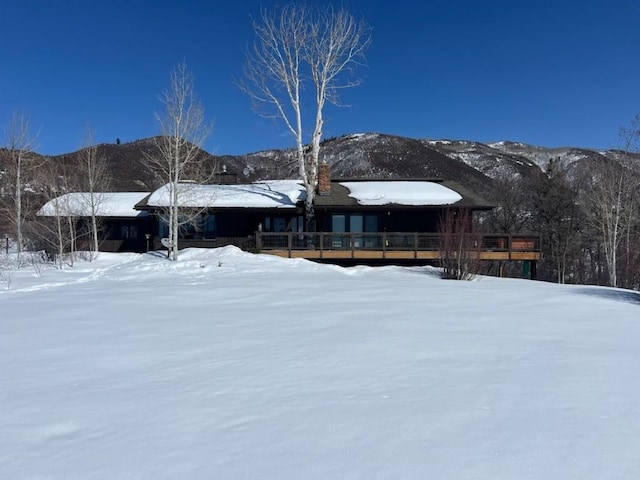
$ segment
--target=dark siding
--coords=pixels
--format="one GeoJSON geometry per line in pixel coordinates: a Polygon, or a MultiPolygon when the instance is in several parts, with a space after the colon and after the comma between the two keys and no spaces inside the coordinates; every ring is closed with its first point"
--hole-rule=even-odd
{"type": "Polygon", "coordinates": [[[145,234],[154,235],[154,219],[151,217],[134,217],[136,218],[116,219],[107,218],[103,220],[104,241],[103,241],[100,249],[104,251],[121,252],[146,252],[146,241],[145,234]]]}

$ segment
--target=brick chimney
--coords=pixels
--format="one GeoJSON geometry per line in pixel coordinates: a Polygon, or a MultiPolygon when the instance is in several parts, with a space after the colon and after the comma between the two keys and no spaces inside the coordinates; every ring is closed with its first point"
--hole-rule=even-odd
{"type": "Polygon", "coordinates": [[[321,162],[318,167],[318,182],[317,193],[320,195],[331,195],[331,172],[330,165],[325,162],[321,162]]]}

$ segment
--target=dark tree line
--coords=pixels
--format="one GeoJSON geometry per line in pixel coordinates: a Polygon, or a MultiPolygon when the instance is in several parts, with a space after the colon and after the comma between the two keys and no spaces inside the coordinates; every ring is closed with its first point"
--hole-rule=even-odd
{"type": "Polygon", "coordinates": [[[638,119],[630,129],[623,131],[624,146],[614,158],[602,156],[570,162],[559,158],[550,160],[546,168],[525,177],[509,177],[496,180],[497,188],[493,199],[497,206],[483,221],[485,231],[516,234],[535,233],[540,235],[543,257],[538,266],[538,279],[556,282],[605,285],[640,290],[640,155],[636,154],[634,147],[638,138],[638,119]]]}

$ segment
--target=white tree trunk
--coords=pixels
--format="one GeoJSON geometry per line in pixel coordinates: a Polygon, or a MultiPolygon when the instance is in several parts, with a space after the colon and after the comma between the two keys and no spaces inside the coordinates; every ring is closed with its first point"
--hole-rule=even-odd
{"type": "Polygon", "coordinates": [[[370,41],[370,30],[364,21],[358,21],[344,9],[335,10],[332,6],[313,7],[295,4],[289,4],[281,9],[279,13],[263,11],[261,21],[253,24],[256,40],[252,48],[247,53],[247,61],[245,65],[245,82],[239,86],[252,97],[257,114],[270,118],[280,118],[295,139],[299,175],[307,194],[305,205],[308,229],[315,223],[314,200],[318,183],[318,172],[320,145],[323,132],[323,110],[326,101],[339,106],[338,90],[360,84],[360,79],[350,80],[345,74],[361,64],[364,52],[370,41]],[[314,92],[313,125],[310,142],[310,152],[305,149],[304,134],[304,123],[301,90],[302,80],[310,77],[314,92]]]}
{"type": "Polygon", "coordinates": [[[57,238],[58,251],[57,258],[59,268],[62,269],[63,267],[63,261],[65,250],[64,238],[63,233],[62,222],[63,224],[63,219],[60,215],[56,215],[55,220],[56,224],[57,238]]]}
{"type": "Polygon", "coordinates": [[[12,181],[13,194],[12,199],[13,203],[9,213],[10,221],[13,227],[19,257],[24,249],[24,233],[25,215],[23,191],[25,186],[25,175],[26,171],[32,172],[33,159],[31,154],[34,147],[35,140],[30,133],[29,119],[26,115],[19,113],[14,113],[9,124],[6,129],[6,154],[8,158],[8,174],[12,181]]]}
{"type": "Polygon", "coordinates": [[[157,152],[145,154],[150,168],[167,189],[168,203],[166,207],[166,220],[168,231],[168,259],[178,261],[180,225],[194,222],[207,207],[206,205],[186,211],[181,204],[183,197],[187,196],[188,185],[209,182],[216,172],[213,162],[206,162],[201,147],[211,131],[211,126],[204,123],[204,110],[195,95],[193,84],[193,76],[184,63],[177,66],[171,73],[171,86],[161,97],[166,111],[156,115],[162,134],[156,141],[157,152]],[[192,182],[187,185],[186,180],[192,182]]]}
{"type": "Polygon", "coordinates": [[[22,161],[19,157],[16,173],[15,192],[15,214],[16,232],[16,236],[18,255],[19,260],[24,245],[23,234],[23,223],[24,225],[22,207],[22,191],[23,187],[22,182],[22,161]]]}

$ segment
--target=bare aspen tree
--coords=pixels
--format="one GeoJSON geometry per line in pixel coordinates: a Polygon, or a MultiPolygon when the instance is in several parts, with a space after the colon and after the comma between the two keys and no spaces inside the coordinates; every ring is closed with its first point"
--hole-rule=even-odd
{"type": "MultiPolygon", "coordinates": [[[[631,155],[631,148],[637,137],[637,128],[633,128],[630,132],[622,131],[624,145],[617,160],[603,158],[597,161],[593,161],[585,172],[586,176],[586,187],[584,194],[586,215],[591,225],[600,235],[606,263],[609,285],[615,287],[619,286],[619,256],[623,243],[631,234],[638,221],[640,206],[637,193],[640,188],[640,172],[631,155]]],[[[637,118],[632,125],[638,126],[637,118]]]]}
{"type": "Polygon", "coordinates": [[[638,193],[640,186],[640,164],[638,155],[640,146],[640,114],[632,120],[629,127],[622,128],[620,132],[621,141],[624,147],[622,162],[631,178],[630,182],[634,191],[629,197],[629,204],[625,210],[626,216],[625,221],[626,225],[621,256],[621,262],[619,276],[619,286],[638,289],[640,285],[640,275],[638,271],[640,266],[640,197],[638,193]]]}
{"type": "Polygon", "coordinates": [[[7,208],[7,216],[12,227],[19,256],[24,248],[25,204],[24,189],[34,160],[33,153],[35,146],[35,137],[31,135],[29,119],[24,113],[14,113],[5,131],[6,141],[6,146],[3,152],[8,175],[9,204],[7,208]]]}
{"type": "MultiPolygon", "coordinates": [[[[87,127],[84,141],[85,147],[80,151],[78,160],[79,182],[79,190],[87,194],[82,197],[86,204],[82,206],[89,219],[90,251],[95,252],[99,251],[101,222],[100,210],[109,198],[110,194],[112,179],[106,159],[99,155],[98,148],[93,141],[93,135],[90,127],[87,127]]],[[[93,259],[93,255],[90,255],[89,260],[93,259]]]]}
{"type": "Polygon", "coordinates": [[[76,183],[77,169],[62,162],[49,159],[39,170],[39,181],[43,186],[43,197],[47,202],[38,212],[35,230],[46,250],[54,254],[55,262],[61,270],[65,264],[73,266],[75,256],[77,240],[77,230],[76,226],[78,205],[73,204],[68,193],[76,189],[76,183]]]}
{"type": "Polygon", "coordinates": [[[252,97],[255,112],[263,116],[282,120],[295,139],[298,170],[307,194],[305,205],[308,231],[314,229],[315,224],[313,207],[318,181],[318,168],[324,121],[323,111],[326,103],[340,106],[339,91],[359,85],[362,79],[348,75],[364,63],[364,53],[370,42],[370,29],[364,21],[358,19],[345,9],[336,9],[329,5],[315,7],[292,3],[277,11],[263,10],[260,20],[253,23],[256,38],[252,47],[248,50],[241,88],[252,97]],[[305,127],[305,118],[311,118],[312,128],[305,127]],[[304,95],[306,86],[312,87],[312,93],[308,96],[304,95]],[[305,133],[311,132],[310,141],[305,142],[305,133]]]}
{"type": "Polygon", "coordinates": [[[170,88],[161,94],[160,100],[164,107],[164,111],[155,115],[162,135],[156,138],[156,151],[146,155],[149,167],[164,186],[168,200],[165,219],[168,226],[169,258],[175,262],[178,258],[178,245],[180,226],[192,222],[203,210],[184,209],[182,205],[190,194],[187,181],[204,184],[212,179],[216,171],[211,162],[207,162],[201,150],[202,145],[211,132],[212,127],[205,122],[204,109],[195,94],[193,75],[184,62],[173,69],[170,75],[170,88]]]}

